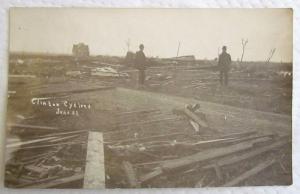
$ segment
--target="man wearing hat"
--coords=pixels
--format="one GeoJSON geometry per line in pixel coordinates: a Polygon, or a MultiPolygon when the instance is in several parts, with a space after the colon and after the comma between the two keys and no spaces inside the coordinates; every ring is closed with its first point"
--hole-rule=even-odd
{"type": "Polygon", "coordinates": [[[135,61],[136,68],[139,70],[139,78],[138,80],[139,86],[144,86],[145,78],[146,61],[146,57],[143,51],[144,49],[144,45],[142,44],[140,44],[139,48],[140,50],[136,52],[135,61]]]}
{"type": "Polygon", "coordinates": [[[220,81],[221,85],[223,85],[227,86],[228,84],[228,73],[230,69],[231,59],[231,55],[226,52],[227,48],[228,47],[224,46],[222,48],[222,52],[219,56],[218,64],[220,73],[220,81]]]}

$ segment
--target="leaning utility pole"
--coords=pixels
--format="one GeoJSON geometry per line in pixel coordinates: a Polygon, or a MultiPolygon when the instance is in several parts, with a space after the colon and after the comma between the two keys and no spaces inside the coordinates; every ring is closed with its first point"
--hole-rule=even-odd
{"type": "Polygon", "coordinates": [[[177,53],[176,57],[178,57],[181,44],[181,42],[179,42],[178,46],[177,53]]]}
{"type": "Polygon", "coordinates": [[[240,62],[244,61],[243,60],[245,49],[247,42],[248,44],[248,39],[245,39],[247,40],[242,39],[242,53],[240,62]]]}

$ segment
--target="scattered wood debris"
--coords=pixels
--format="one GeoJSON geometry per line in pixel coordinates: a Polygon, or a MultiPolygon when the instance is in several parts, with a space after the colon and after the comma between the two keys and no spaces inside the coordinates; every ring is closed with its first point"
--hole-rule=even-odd
{"type": "MultiPolygon", "coordinates": [[[[101,110],[113,118],[111,123],[102,124],[103,119],[96,124],[101,126],[101,134],[84,129],[73,128],[68,130],[52,126],[57,120],[51,118],[51,124],[44,125],[42,115],[37,114],[22,116],[18,116],[17,121],[7,125],[13,134],[23,135],[28,134],[20,141],[13,139],[9,140],[7,146],[11,152],[8,158],[5,175],[6,186],[21,188],[79,188],[128,187],[133,188],[156,187],[197,187],[220,186],[233,186],[240,185],[261,173],[267,174],[267,168],[278,164],[279,172],[287,173],[291,171],[290,166],[286,164],[286,154],[281,151],[286,146],[290,145],[291,137],[278,137],[276,133],[268,134],[261,133],[259,129],[244,129],[239,132],[226,133],[212,127],[205,112],[200,104],[189,104],[185,106],[179,107],[172,112],[147,103],[149,107],[134,107],[130,109],[123,109],[119,107],[113,113],[108,110],[101,110]],[[41,118],[41,122],[37,124],[30,124],[31,118],[41,118]],[[28,135],[29,130],[34,136],[28,135]],[[104,151],[105,158],[101,157],[104,151]]],[[[109,79],[119,80],[125,83],[131,76],[133,72],[119,69],[118,65],[106,64],[99,68],[98,64],[94,67],[89,67],[91,78],[90,82],[83,81],[86,77],[86,68],[63,73],[64,77],[58,79],[45,76],[47,81],[40,82],[40,76],[22,73],[18,75],[11,74],[10,79],[16,84],[27,84],[29,93],[25,93],[19,88],[9,87],[10,100],[16,97],[28,97],[54,99],[64,99],[70,96],[83,96],[88,92],[97,92],[114,88],[115,86],[109,79]],[[79,81],[75,79],[83,79],[79,81]]],[[[148,77],[147,82],[151,85],[169,89],[174,85],[184,93],[202,89],[206,92],[208,87],[218,82],[217,74],[205,75],[198,70],[205,67],[194,68],[183,66],[178,68],[182,74],[177,76],[168,71],[171,67],[155,67],[148,71],[158,71],[148,77]],[[163,68],[169,73],[163,74],[158,72],[163,68]]],[[[213,96],[208,98],[219,98],[230,97],[224,89],[225,93],[219,96],[213,92],[213,96]]],[[[232,80],[241,79],[246,80],[245,78],[233,77],[232,80]]],[[[232,98],[241,98],[232,94],[232,98]]],[[[73,127],[77,127],[74,123],[73,127]]]]}
{"type": "Polygon", "coordinates": [[[279,136],[275,134],[262,134],[257,130],[228,134],[224,134],[214,129],[206,135],[200,135],[198,132],[202,130],[210,130],[204,112],[202,112],[199,104],[185,106],[182,110],[178,109],[173,110],[173,114],[184,117],[186,121],[186,126],[196,131],[196,134],[189,130],[189,133],[176,133],[149,137],[124,139],[105,142],[106,156],[109,157],[109,166],[115,166],[113,170],[108,167],[107,174],[110,177],[114,177],[117,169],[125,174],[118,180],[112,179],[107,180],[108,188],[111,181],[117,182],[122,187],[140,188],[141,187],[165,187],[167,180],[177,185],[186,185],[185,181],[195,181],[189,186],[196,187],[221,186],[233,186],[249,179],[264,171],[268,167],[276,163],[281,164],[279,159],[274,159],[273,155],[279,150],[291,142],[291,136],[279,136]],[[248,171],[243,167],[235,168],[235,166],[243,165],[250,162],[253,169],[248,171]]]}

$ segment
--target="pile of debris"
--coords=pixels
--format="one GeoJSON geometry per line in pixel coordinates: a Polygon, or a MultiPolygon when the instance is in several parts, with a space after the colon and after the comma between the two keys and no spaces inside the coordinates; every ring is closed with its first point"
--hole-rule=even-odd
{"type": "Polygon", "coordinates": [[[20,132],[20,128],[26,131],[25,136],[21,136],[21,138],[9,138],[6,147],[9,156],[6,156],[5,184],[7,187],[18,188],[58,188],[62,187],[77,188],[81,188],[84,172],[87,142],[87,131],[76,131],[58,132],[59,129],[48,127],[15,124],[8,127],[20,132]],[[33,133],[29,132],[31,131],[36,131],[33,133]]]}
{"type": "MultiPolygon", "coordinates": [[[[8,111],[9,122],[7,128],[9,132],[7,136],[6,152],[5,185],[11,188],[83,188],[85,172],[89,129],[81,130],[72,120],[80,120],[76,117],[55,115],[55,104],[60,102],[67,97],[82,93],[104,90],[112,88],[109,83],[103,82],[94,83],[91,81],[87,81],[78,83],[76,80],[70,80],[63,83],[59,82],[52,82],[54,83],[45,82],[20,85],[11,85],[11,89],[18,92],[8,100],[8,105],[10,108],[8,111]],[[45,103],[45,106],[34,106],[38,103],[45,103]],[[26,87],[26,92],[21,89],[26,87]],[[55,122],[56,126],[49,126],[54,124],[55,122]],[[74,124],[78,128],[74,128],[74,124]]],[[[82,114],[89,115],[88,110],[80,109],[82,114]]],[[[86,106],[82,104],[79,106],[86,106]]]]}
{"type": "MultiPolygon", "coordinates": [[[[276,176],[282,176],[291,172],[291,164],[285,162],[290,160],[290,153],[286,153],[286,147],[291,145],[291,136],[280,136],[276,134],[262,134],[257,131],[251,131],[227,134],[220,132],[216,129],[210,128],[204,114],[200,110],[200,105],[196,104],[194,105],[188,105],[180,110],[173,110],[173,114],[184,119],[184,123],[189,125],[189,130],[182,130],[182,133],[170,133],[166,132],[165,135],[156,135],[139,137],[135,132],[134,138],[123,137],[125,138],[112,141],[108,141],[109,137],[108,135],[105,142],[106,172],[106,187],[114,188],[118,187],[122,188],[167,187],[200,187],[223,186],[260,185],[264,185],[260,178],[255,182],[251,178],[259,176],[258,175],[276,179],[276,176]],[[265,171],[268,167],[271,171],[265,171]]],[[[161,119],[161,127],[168,125],[169,120],[165,120],[161,119]]],[[[126,131],[127,134],[133,133],[134,127],[126,131]]],[[[148,112],[147,114],[156,114],[158,112],[148,112]]]]}
{"type": "Polygon", "coordinates": [[[124,72],[120,72],[115,69],[111,67],[107,66],[108,67],[98,67],[94,69],[92,69],[91,74],[92,76],[107,77],[123,77],[128,78],[129,76],[128,74],[124,72]]]}

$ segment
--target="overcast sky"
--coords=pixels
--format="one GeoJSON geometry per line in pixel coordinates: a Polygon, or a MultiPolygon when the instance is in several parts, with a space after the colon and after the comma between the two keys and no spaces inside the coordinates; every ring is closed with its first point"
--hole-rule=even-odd
{"type": "Polygon", "coordinates": [[[62,53],[71,54],[73,44],[80,42],[88,43],[91,55],[111,55],[124,56],[127,51],[126,41],[130,38],[130,50],[136,51],[140,43],[144,43],[146,56],[172,57],[176,56],[179,40],[181,44],[179,55],[194,55],[199,59],[214,59],[217,55],[218,49],[227,44],[228,50],[234,60],[240,58],[242,50],[241,38],[248,39],[244,59],[248,61],[257,61],[266,60],[272,48],[277,48],[272,61],[279,61],[288,62],[292,61],[292,9],[286,9],[95,9],[87,8],[83,9],[77,8],[15,8],[10,10],[10,51],[62,53]]]}

